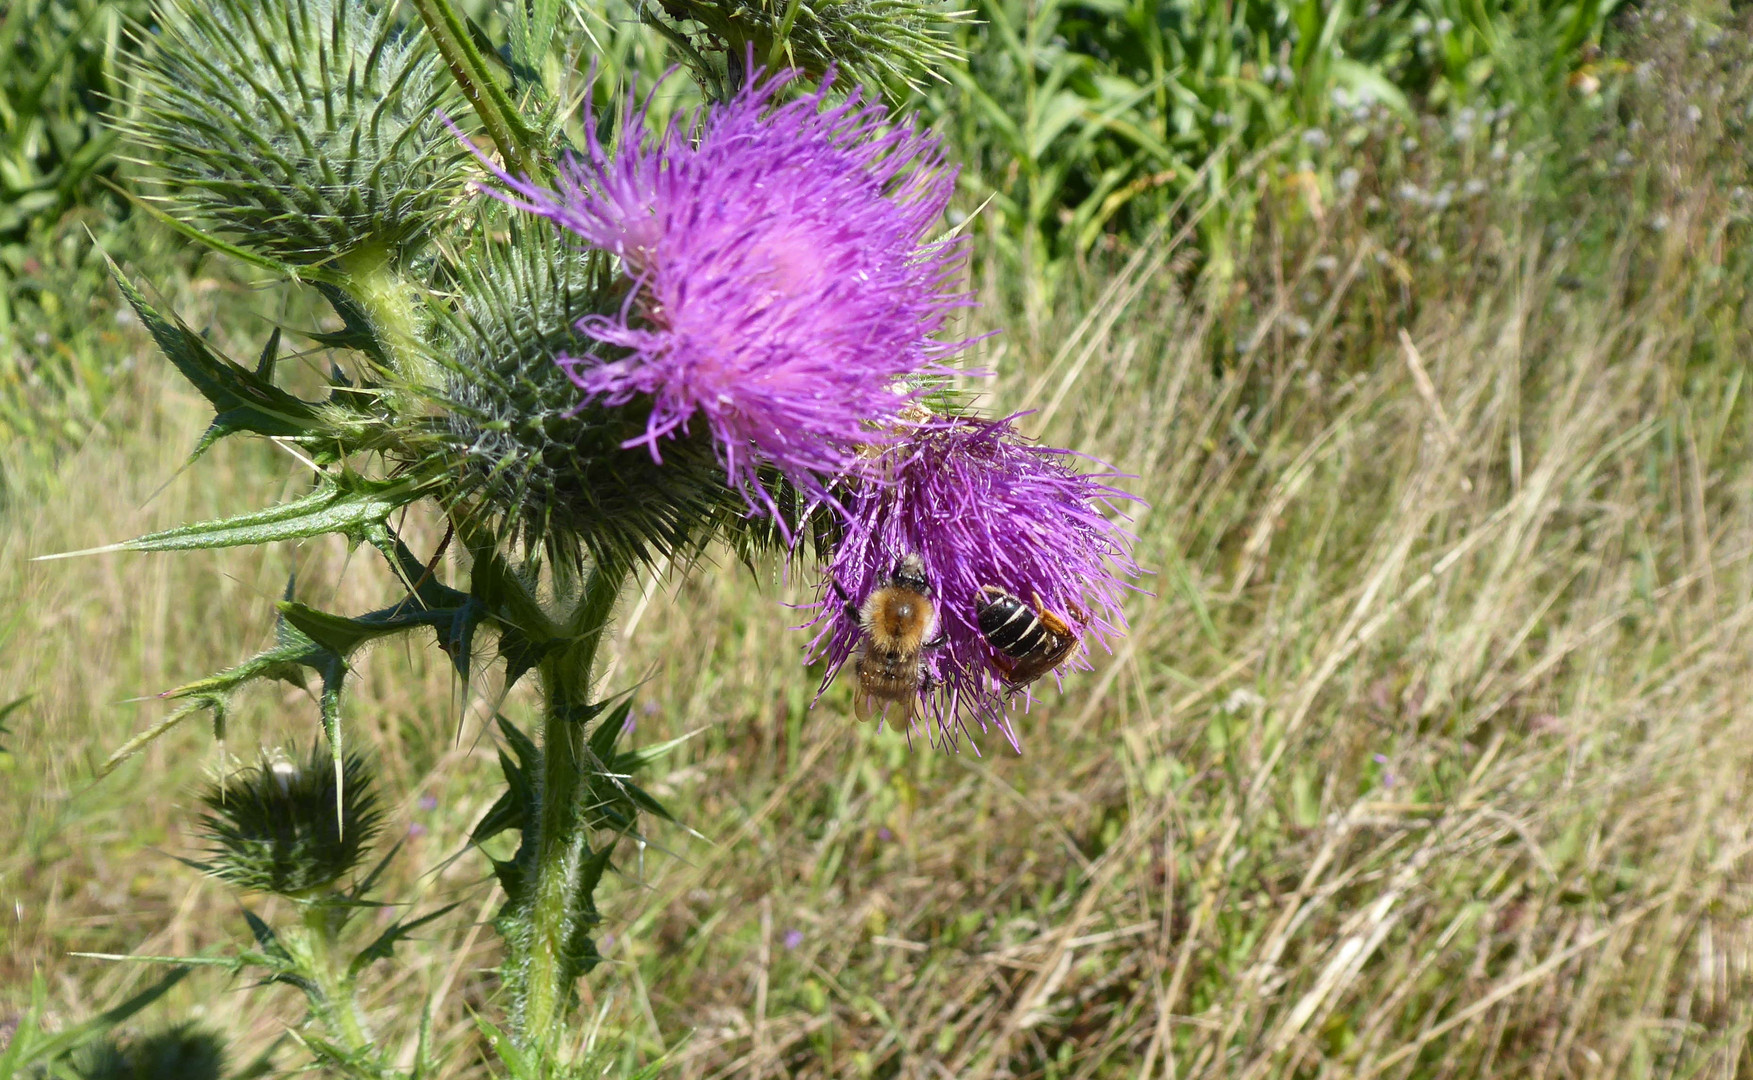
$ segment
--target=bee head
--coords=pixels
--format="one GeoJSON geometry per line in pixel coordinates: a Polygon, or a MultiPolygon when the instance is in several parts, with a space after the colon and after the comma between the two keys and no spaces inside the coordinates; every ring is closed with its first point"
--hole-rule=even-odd
{"type": "Polygon", "coordinates": [[[910,589],[921,594],[929,594],[930,588],[923,561],[917,553],[909,553],[898,562],[890,580],[893,584],[910,589]]]}

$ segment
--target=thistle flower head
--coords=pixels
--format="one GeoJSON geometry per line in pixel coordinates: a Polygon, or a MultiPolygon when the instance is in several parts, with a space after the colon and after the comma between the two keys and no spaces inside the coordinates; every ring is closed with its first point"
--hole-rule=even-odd
{"type": "Polygon", "coordinates": [[[921,662],[931,681],[924,705],[939,737],[952,746],[970,718],[983,730],[994,725],[1016,746],[1006,715],[1007,698],[1028,688],[1014,684],[1015,664],[983,636],[977,615],[984,590],[998,588],[1064,624],[1079,642],[1060,667],[1090,668],[1084,652],[1097,645],[1106,649],[1127,630],[1120,600],[1138,569],[1130,554],[1131,537],[1102,510],[1131,497],[1074,468],[1070,451],[1041,447],[1019,436],[1012,417],[997,422],[965,417],[934,416],[902,427],[902,437],[867,458],[841,500],[850,518],[842,540],[832,555],[818,600],[812,656],[829,664],[823,688],[855,650],[862,634],[855,612],[847,608],[883,584],[908,555],[918,555],[931,595],[942,645],[922,651],[921,662]]]}
{"type": "Polygon", "coordinates": [[[358,755],[347,755],[338,779],[330,756],[319,743],[304,762],[269,757],[208,790],[200,798],[210,811],[201,817],[202,832],[212,845],[196,866],[215,877],[247,890],[303,897],[332,884],[357,866],[383,822],[368,767],[358,755]],[[337,781],[342,786],[337,812],[337,781]]]}
{"type": "Polygon", "coordinates": [[[627,102],[621,149],[612,159],[592,136],[587,155],[565,161],[554,189],[502,175],[512,192],[499,197],[553,221],[587,244],[618,257],[626,291],[616,311],[584,317],[578,325],[593,347],[561,360],[586,405],[650,404],[643,431],[630,441],[660,461],[671,442],[705,425],[729,482],[754,509],[774,509],[757,472],[769,464],[804,492],[822,495],[822,479],[848,467],[856,445],[873,437],[867,425],[892,419],[910,400],[890,391],[896,380],[937,371],[950,347],[933,340],[952,310],[968,302],[955,286],[961,248],[926,239],[945,208],[954,181],[934,138],[911,125],[888,128],[884,111],[857,96],[830,107],[824,89],[785,104],[770,104],[789,73],[754,81],[740,96],[654,138],[645,129],[645,112],[627,102]]]}

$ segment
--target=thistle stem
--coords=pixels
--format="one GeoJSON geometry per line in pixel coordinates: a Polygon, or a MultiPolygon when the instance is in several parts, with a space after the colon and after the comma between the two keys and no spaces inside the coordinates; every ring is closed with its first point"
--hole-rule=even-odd
{"type": "Polygon", "coordinates": [[[488,135],[496,145],[506,166],[521,175],[532,178],[537,175],[536,163],[529,150],[537,138],[492,72],[471,38],[466,24],[449,0],[411,0],[430,36],[465,96],[473,107],[488,135]]]}
{"type": "Polygon", "coordinates": [[[310,962],[308,973],[316,984],[318,993],[311,995],[321,1021],[333,1037],[348,1050],[356,1052],[371,1049],[372,1041],[357,1002],[353,978],[336,963],[333,950],[336,929],[331,909],[321,903],[302,904],[301,921],[305,931],[306,947],[310,962]]]}
{"type": "Polygon", "coordinates": [[[372,329],[392,369],[406,381],[427,387],[438,383],[438,372],[421,345],[421,320],[417,297],[410,286],[395,270],[392,251],[387,245],[367,244],[349,253],[337,263],[345,290],[360,306],[371,321],[372,329]]]}
{"type": "Polygon", "coordinates": [[[514,1013],[514,1030],[524,1043],[552,1061],[565,1024],[567,1003],[578,971],[571,952],[590,899],[582,885],[589,838],[581,805],[588,751],[585,730],[596,653],[624,577],[621,569],[598,566],[591,571],[569,624],[567,643],[543,659],[539,667],[545,703],[543,726],[540,813],[528,941],[523,945],[524,993],[514,1013]]]}

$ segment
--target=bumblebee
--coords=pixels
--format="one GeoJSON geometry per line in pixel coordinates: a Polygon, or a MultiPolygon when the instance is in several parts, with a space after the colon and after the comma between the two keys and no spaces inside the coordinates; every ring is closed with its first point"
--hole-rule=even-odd
{"type": "Polygon", "coordinates": [[[986,585],[979,589],[975,602],[975,616],[982,635],[995,652],[994,662],[1000,668],[1004,682],[1013,690],[1023,688],[1056,668],[1068,658],[1079,642],[1079,635],[1066,621],[1045,608],[1037,593],[1032,607],[1014,594],[996,586],[986,585]]]}
{"type": "Polygon", "coordinates": [[[917,714],[921,694],[931,690],[931,678],[921,665],[921,652],[941,647],[945,639],[942,634],[930,638],[939,621],[922,559],[915,553],[901,559],[892,573],[856,607],[848,600],[847,615],[857,621],[862,633],[855,652],[854,669],[858,682],[854,694],[854,714],[859,721],[867,721],[896,702],[903,704],[908,720],[917,714]]]}

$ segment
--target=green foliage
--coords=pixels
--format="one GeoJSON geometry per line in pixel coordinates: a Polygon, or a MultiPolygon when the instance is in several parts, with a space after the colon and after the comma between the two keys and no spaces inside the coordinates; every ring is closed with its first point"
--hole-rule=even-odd
{"type": "Polygon", "coordinates": [[[1538,104],[1561,90],[1566,76],[1584,60],[1583,47],[1598,42],[1614,3],[1585,0],[1556,4],[1503,0],[1482,4],[1413,0],[1367,7],[1316,0],[1249,0],[1231,5],[1189,0],[1100,0],[1090,3],[983,0],[976,12],[989,26],[963,34],[969,64],[952,72],[956,92],[932,96],[932,107],[953,125],[968,168],[964,181],[978,198],[992,197],[1000,250],[1047,288],[1067,262],[1087,255],[1106,232],[1140,239],[1176,206],[1204,207],[1202,237],[1207,256],[1224,263],[1232,216],[1250,201],[1225,194],[1263,151],[1292,168],[1322,169],[1332,138],[1327,128],[1381,108],[1409,118],[1414,110],[1538,104]]]}
{"type": "Polygon", "coordinates": [[[320,475],[311,493],[279,506],[218,521],[194,523],[151,534],[98,550],[159,551],[194,550],[270,543],[338,533],[358,542],[373,534],[391,514],[422,496],[421,485],[406,479],[376,480],[344,472],[320,475]]]}
{"type": "Polygon", "coordinates": [[[115,74],[116,58],[130,48],[122,29],[123,20],[145,15],[146,0],[12,0],[0,14],[0,55],[8,58],[0,73],[0,246],[20,242],[36,221],[54,222],[68,209],[94,195],[93,179],[115,172],[112,149],[119,136],[104,116],[108,100],[120,96],[115,74]]]}
{"type": "MultiPolygon", "coordinates": [[[[48,1031],[41,1025],[47,999],[47,985],[40,973],[32,980],[30,1007],[18,1018],[5,1046],[0,1048],[0,1080],[85,1080],[80,1067],[110,1060],[111,1033],[168,992],[189,973],[188,967],[172,971],[116,1006],[86,1020],[57,1031],[48,1031]]],[[[155,1062],[160,1059],[155,1052],[132,1060],[155,1062]]],[[[216,1044],[196,1034],[190,1038],[216,1044]]],[[[165,1074],[148,1074],[157,1080],[165,1074]]],[[[131,1064],[125,1054],[119,1057],[131,1064]]]]}
{"type": "Polygon", "coordinates": [[[300,266],[319,265],[369,247],[405,254],[423,244],[458,189],[463,148],[435,113],[458,110],[454,87],[424,36],[404,26],[389,7],[360,0],[229,0],[215,4],[168,6],[145,62],[135,75],[139,104],[128,126],[162,169],[166,201],[184,216],[207,222],[255,250],[300,266]]]}
{"type": "MultiPolygon", "coordinates": [[[[683,739],[638,751],[618,750],[619,739],[630,730],[631,701],[625,698],[617,704],[589,705],[565,719],[580,734],[593,723],[582,756],[582,776],[574,798],[577,816],[570,834],[573,896],[567,898],[568,926],[561,938],[558,981],[570,1000],[577,979],[593,970],[602,959],[592,935],[602,920],[594,896],[621,836],[640,837],[635,828],[641,812],[673,821],[663,806],[631,781],[633,774],[673,749],[683,739]]],[[[500,750],[500,765],[508,787],[473,829],[470,842],[482,846],[509,829],[521,832],[520,844],[508,859],[489,858],[506,897],[494,925],[510,946],[511,955],[502,977],[516,1013],[528,991],[531,942],[536,938],[542,866],[539,861],[544,830],[544,750],[503,716],[497,721],[511,753],[500,750]]]]}
{"type": "Polygon", "coordinates": [[[334,440],[321,438],[318,406],[295,397],[273,385],[273,369],[278,357],[280,331],[273,332],[254,371],[243,367],[218,354],[204,338],[174,316],[162,316],[110,260],[110,269],[119,289],[165,355],[218,412],[191,456],[196,458],[221,437],[239,432],[299,438],[322,445],[334,440]]]}

